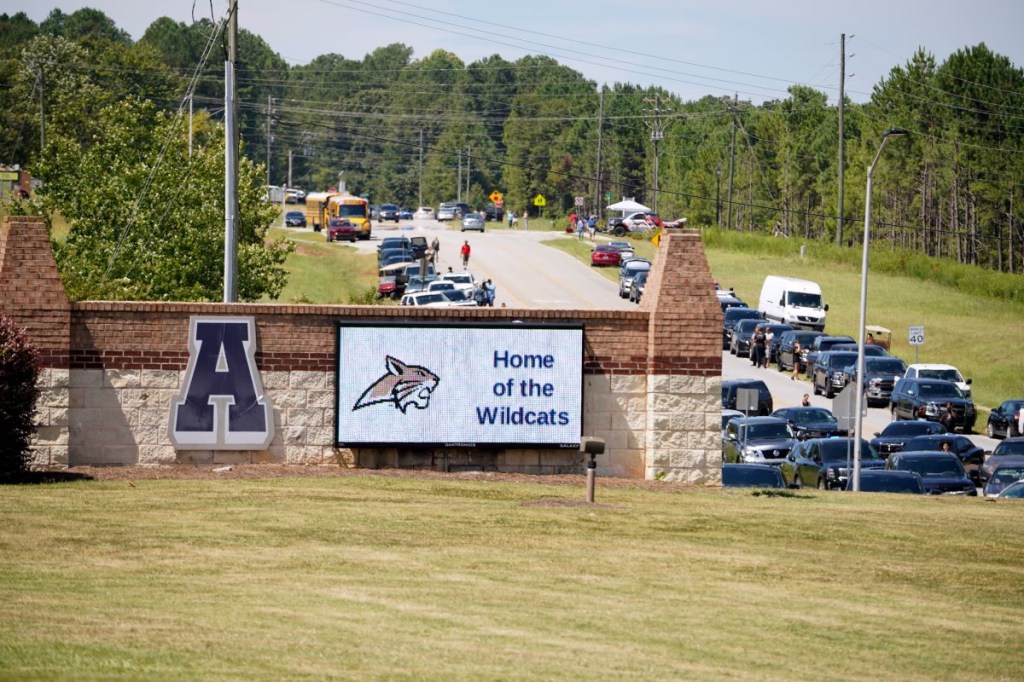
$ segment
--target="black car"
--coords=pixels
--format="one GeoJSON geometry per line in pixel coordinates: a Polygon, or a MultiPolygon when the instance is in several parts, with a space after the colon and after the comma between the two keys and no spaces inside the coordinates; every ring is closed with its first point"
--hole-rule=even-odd
{"type": "Polygon", "coordinates": [[[721,296],[717,298],[723,312],[732,308],[748,308],[747,304],[743,300],[733,296],[721,296]]]}
{"type": "Polygon", "coordinates": [[[722,381],[722,409],[737,409],[736,390],[742,388],[756,389],[758,393],[758,406],[757,415],[768,416],[773,410],[773,398],[764,381],[757,379],[733,379],[722,381]]]}
{"type": "Polygon", "coordinates": [[[638,304],[639,304],[643,294],[648,276],[650,271],[641,271],[634,276],[630,285],[629,300],[638,304]]]}
{"type": "MultiPolygon", "coordinates": [[[[799,443],[792,449],[781,464],[781,472],[787,485],[793,487],[815,487],[826,490],[844,488],[853,464],[854,450],[853,451],[854,438],[812,438],[799,443]]],[[[882,469],[886,464],[870,446],[868,442],[861,439],[861,469],[882,469]]]]}
{"type": "Polygon", "coordinates": [[[913,471],[920,475],[927,494],[944,495],[960,495],[977,496],[976,483],[969,478],[958,458],[951,453],[937,452],[904,451],[890,456],[886,462],[885,468],[889,470],[913,471]]]}
{"type": "Polygon", "coordinates": [[[976,410],[972,400],[964,397],[962,392],[954,382],[929,379],[912,379],[904,378],[897,382],[891,397],[891,410],[893,419],[914,419],[920,417],[933,421],[939,421],[948,402],[952,405],[955,416],[955,427],[961,428],[965,433],[972,432],[976,419],[976,410]]]}
{"type": "Polygon", "coordinates": [[[1024,465],[1024,438],[1018,438],[1006,439],[999,443],[987,458],[979,471],[979,479],[982,484],[987,482],[995,468],[1005,464],[1024,465]]]}
{"type": "MultiPolygon", "coordinates": [[[[889,356],[887,357],[865,357],[865,374],[863,384],[863,392],[868,405],[889,405],[895,383],[901,379],[906,371],[906,365],[900,358],[889,356]]],[[[857,368],[855,363],[851,381],[856,381],[858,376],[857,368]]]]}
{"type": "Polygon", "coordinates": [[[948,451],[957,456],[969,476],[974,480],[978,480],[979,470],[985,459],[985,450],[977,445],[966,436],[946,433],[948,434],[923,435],[912,438],[904,446],[904,451],[946,451],[945,444],[949,448],[948,451]]]}
{"type": "Polygon", "coordinates": [[[990,412],[986,428],[986,434],[991,438],[1006,438],[1017,437],[1021,435],[1019,428],[1020,411],[1024,409],[1024,399],[1015,399],[1005,401],[990,412]]]}
{"type": "Polygon", "coordinates": [[[397,205],[391,204],[383,204],[379,206],[377,217],[378,221],[381,222],[388,220],[395,222],[399,222],[401,209],[397,205]]]}
{"type": "MultiPolygon", "coordinates": [[[[871,469],[860,472],[860,492],[875,492],[917,494],[924,494],[925,490],[920,475],[912,471],[885,470],[871,469]]],[[[845,490],[853,490],[853,480],[849,479],[845,490]]]]}
{"type": "Polygon", "coordinates": [[[403,236],[404,237],[385,237],[378,243],[377,248],[378,252],[387,249],[402,248],[406,249],[410,248],[411,243],[408,238],[403,236]]]}
{"type": "Polygon", "coordinates": [[[781,336],[786,332],[794,329],[791,325],[780,323],[767,323],[765,327],[765,332],[769,339],[766,351],[767,353],[767,361],[770,363],[776,361],[777,351],[781,341],[781,336]]]}
{"type": "Polygon", "coordinates": [[[833,336],[823,335],[815,338],[807,354],[807,366],[806,371],[809,376],[812,373],[818,357],[823,352],[830,350],[832,346],[839,344],[854,343],[854,338],[847,336],[833,336]]]}
{"type": "Polygon", "coordinates": [[[776,356],[776,363],[779,371],[793,370],[794,362],[799,363],[802,369],[806,364],[806,354],[816,337],[823,335],[823,332],[807,330],[792,330],[782,334],[776,356]],[[801,349],[800,358],[794,360],[794,345],[798,341],[801,349]]]}
{"type": "Polygon", "coordinates": [[[775,411],[770,415],[784,419],[789,423],[797,438],[801,440],[816,438],[826,438],[836,436],[846,435],[845,431],[840,429],[837,419],[830,410],[819,407],[812,407],[799,406],[783,408],[775,411]]]}
{"type": "Polygon", "coordinates": [[[757,488],[771,488],[780,489],[786,487],[779,469],[775,466],[761,464],[722,463],[722,487],[757,488]]]}
{"type": "Polygon", "coordinates": [[[945,427],[937,422],[922,420],[914,420],[910,421],[893,421],[880,432],[870,442],[882,458],[887,458],[890,454],[902,451],[909,440],[919,436],[941,434],[947,433],[945,427]]]}
{"type": "Polygon", "coordinates": [[[725,310],[723,314],[723,344],[722,348],[725,350],[729,349],[733,330],[738,322],[745,319],[751,319],[758,320],[762,319],[760,312],[755,309],[740,307],[734,307],[725,310]]]}
{"type": "Polygon", "coordinates": [[[756,328],[765,322],[758,318],[752,318],[750,319],[743,319],[736,323],[731,339],[729,350],[731,354],[741,357],[750,357],[751,343],[756,328]]]}
{"type": "MultiPolygon", "coordinates": [[[[875,344],[865,344],[864,349],[865,357],[883,357],[889,355],[888,351],[881,345],[875,344]]],[[[855,343],[840,343],[832,346],[831,350],[838,351],[847,351],[857,353],[859,352],[859,345],[855,343]]]]}
{"type": "Polygon", "coordinates": [[[792,448],[797,443],[789,426],[784,420],[771,417],[747,417],[733,419],[726,424],[726,435],[723,441],[723,462],[734,463],[781,464],[792,448]]]}
{"type": "Polygon", "coordinates": [[[492,204],[486,207],[481,211],[485,221],[492,221],[503,222],[506,215],[506,210],[502,207],[492,204]]]}
{"type": "Polygon", "coordinates": [[[382,267],[388,265],[399,262],[413,262],[414,258],[412,251],[406,248],[389,248],[378,251],[378,267],[382,267]]]}
{"type": "Polygon", "coordinates": [[[285,214],[284,221],[286,226],[293,227],[305,227],[307,224],[305,214],[299,211],[290,211],[285,214]]]}
{"type": "Polygon", "coordinates": [[[815,395],[823,394],[830,399],[843,390],[849,382],[857,363],[858,355],[852,352],[830,350],[820,354],[811,373],[812,389],[815,395]]]}

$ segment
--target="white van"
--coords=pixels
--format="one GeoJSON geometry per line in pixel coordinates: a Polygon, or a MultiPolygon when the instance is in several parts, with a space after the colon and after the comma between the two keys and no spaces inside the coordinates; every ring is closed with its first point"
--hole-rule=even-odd
{"type": "Polygon", "coordinates": [[[812,281],[772,275],[765,277],[759,301],[758,308],[766,320],[791,325],[795,328],[824,331],[828,306],[823,304],[820,286],[812,281]]]}

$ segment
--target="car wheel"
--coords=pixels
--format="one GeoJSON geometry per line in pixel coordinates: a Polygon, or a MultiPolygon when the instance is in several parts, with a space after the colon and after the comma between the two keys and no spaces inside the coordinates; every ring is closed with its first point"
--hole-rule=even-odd
{"type": "Polygon", "coordinates": [[[826,383],[825,392],[824,394],[826,398],[831,399],[833,398],[835,394],[833,389],[830,383],[826,383]]]}
{"type": "Polygon", "coordinates": [[[899,421],[899,417],[895,406],[894,405],[891,409],[891,417],[892,421],[899,421]]]}
{"type": "Polygon", "coordinates": [[[812,379],[812,386],[813,394],[817,396],[822,394],[822,392],[814,381],[812,379]]]}
{"type": "Polygon", "coordinates": [[[817,482],[817,488],[820,490],[827,490],[829,489],[827,484],[825,480],[820,478],[819,478],[817,482]]]}
{"type": "Polygon", "coordinates": [[[989,422],[986,427],[986,433],[987,437],[994,439],[996,438],[995,431],[991,422],[989,422]]]}
{"type": "Polygon", "coordinates": [[[783,372],[785,371],[781,360],[780,358],[777,362],[777,368],[778,372],[783,372]]]}
{"type": "Polygon", "coordinates": [[[802,488],[802,483],[799,476],[799,472],[795,472],[793,481],[790,485],[791,488],[798,489],[802,488]]]}

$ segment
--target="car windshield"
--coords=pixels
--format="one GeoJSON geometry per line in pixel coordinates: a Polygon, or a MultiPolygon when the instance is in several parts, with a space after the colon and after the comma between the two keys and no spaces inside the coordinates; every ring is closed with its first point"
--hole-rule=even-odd
{"type": "Polygon", "coordinates": [[[451,289],[440,292],[450,301],[453,302],[461,302],[471,300],[464,290],[451,289]]]}
{"type": "Polygon", "coordinates": [[[473,282],[472,276],[468,274],[456,273],[449,273],[445,275],[444,279],[460,284],[472,284],[473,282]]]}
{"type": "Polygon", "coordinates": [[[338,206],[338,215],[341,217],[366,217],[366,205],[351,205],[343,204],[338,206]]]}
{"type": "Polygon", "coordinates": [[[927,379],[936,379],[955,382],[963,380],[956,369],[920,369],[917,373],[920,378],[927,379]]]}
{"type": "Polygon", "coordinates": [[[919,386],[919,395],[923,397],[932,398],[963,398],[962,392],[956,385],[951,383],[921,383],[919,386]]]}
{"type": "Polygon", "coordinates": [[[731,308],[725,312],[724,319],[727,321],[735,322],[744,319],[760,318],[760,314],[757,310],[748,308],[738,307],[736,308],[731,308]]]}
{"type": "Polygon", "coordinates": [[[800,292],[788,292],[787,295],[789,305],[798,307],[821,308],[822,303],[820,294],[800,292]]]}
{"type": "Polygon", "coordinates": [[[627,264],[625,267],[625,276],[634,276],[641,271],[645,271],[650,269],[650,264],[646,263],[639,264],[627,264]]]}
{"type": "Polygon", "coordinates": [[[822,409],[805,409],[801,410],[796,410],[792,413],[792,418],[795,423],[801,424],[827,422],[828,423],[836,423],[836,419],[828,410],[822,409]]]}
{"type": "Polygon", "coordinates": [[[909,470],[917,472],[919,475],[927,477],[946,476],[963,476],[963,470],[959,463],[953,456],[948,457],[936,457],[905,459],[900,459],[898,468],[902,470],[909,470]]]}
{"type": "Polygon", "coordinates": [[[1018,441],[1005,441],[996,446],[996,447],[992,454],[997,456],[1006,455],[1024,455],[1024,440],[1020,440],[1018,441]]]}
{"type": "Polygon", "coordinates": [[[448,300],[440,293],[436,292],[427,292],[429,293],[416,294],[415,299],[415,305],[424,305],[430,303],[443,303],[448,300]]]}
{"type": "Polygon", "coordinates": [[[476,220],[478,221],[483,219],[483,216],[481,214],[473,213],[469,213],[464,216],[464,220],[476,220]]]}
{"type": "Polygon", "coordinates": [[[897,374],[902,374],[905,370],[904,364],[899,358],[887,357],[879,357],[877,358],[866,358],[865,363],[866,371],[869,372],[897,374]]]}
{"type": "Polygon", "coordinates": [[[1004,484],[1012,483],[1019,480],[1024,479],[1024,467],[998,467],[993,473],[989,482],[1004,484]]]}
{"type": "Polygon", "coordinates": [[[836,368],[849,367],[856,364],[858,357],[856,353],[832,352],[829,356],[829,360],[828,364],[832,367],[836,368]]]}
{"type": "Polygon", "coordinates": [[[768,424],[752,424],[747,426],[747,439],[787,439],[792,438],[792,434],[788,425],[784,423],[772,423],[768,424]]]}
{"type": "MultiPolygon", "coordinates": [[[[819,450],[822,456],[823,461],[830,462],[846,462],[848,455],[852,457],[853,451],[853,444],[851,439],[845,438],[838,439],[829,439],[821,442],[819,450]]],[[[880,459],[876,451],[872,448],[868,442],[861,440],[861,457],[862,461],[875,461],[880,459]]]]}
{"type": "Polygon", "coordinates": [[[935,429],[935,423],[924,421],[897,421],[891,423],[883,429],[880,435],[884,437],[897,436],[914,436],[933,433],[935,429]]]}

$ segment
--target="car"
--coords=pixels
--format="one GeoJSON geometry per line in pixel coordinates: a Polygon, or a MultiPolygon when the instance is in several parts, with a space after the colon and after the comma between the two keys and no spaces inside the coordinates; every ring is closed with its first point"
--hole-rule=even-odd
{"type": "Polygon", "coordinates": [[[1006,488],[1012,484],[1024,479],[1024,465],[1003,464],[995,468],[985,484],[983,491],[983,495],[987,497],[992,497],[997,496],[1006,488]]]}
{"type": "Polygon", "coordinates": [[[618,249],[623,259],[635,257],[635,251],[633,245],[627,241],[620,241],[612,240],[608,245],[618,249]]]}
{"type": "Polygon", "coordinates": [[[767,386],[763,380],[755,379],[740,378],[721,381],[722,401],[722,409],[737,410],[737,390],[743,388],[757,390],[758,396],[757,415],[769,416],[773,410],[773,398],[767,386]]]}
{"type": "Polygon", "coordinates": [[[483,216],[485,221],[490,221],[503,222],[507,211],[503,208],[504,207],[493,205],[486,206],[481,213],[483,216]]]}
{"type": "Polygon", "coordinates": [[[789,423],[796,437],[800,440],[805,440],[815,438],[826,438],[836,436],[845,436],[846,432],[839,427],[838,421],[831,411],[825,408],[810,406],[796,406],[777,409],[770,415],[784,419],[789,423]]]}
{"type": "Polygon", "coordinates": [[[654,229],[662,224],[657,212],[648,211],[646,212],[635,212],[623,218],[621,225],[631,232],[646,232],[654,229]]]}
{"type": "Polygon", "coordinates": [[[429,247],[426,236],[412,236],[410,239],[410,246],[414,259],[420,259],[426,256],[427,251],[429,247]]]}
{"type": "Polygon", "coordinates": [[[723,409],[721,413],[721,436],[724,440],[726,427],[728,422],[735,418],[747,416],[743,412],[732,409],[723,409]]]}
{"type": "Polygon", "coordinates": [[[1001,491],[998,495],[999,498],[1004,499],[1020,499],[1024,498],[1024,481],[1019,481],[1010,485],[1001,491]]]}
{"type": "Polygon", "coordinates": [[[284,217],[284,222],[286,226],[293,227],[304,227],[307,225],[305,213],[298,211],[288,211],[284,217]]]}
{"type": "Polygon", "coordinates": [[[470,272],[447,272],[442,277],[443,280],[452,282],[455,286],[455,288],[465,291],[468,295],[472,296],[472,292],[476,289],[476,285],[474,277],[470,272]]]}
{"type": "Polygon", "coordinates": [[[779,344],[781,340],[781,336],[784,332],[793,330],[793,326],[783,323],[765,323],[763,327],[765,331],[767,343],[766,354],[766,358],[769,363],[775,362],[779,344]]]}
{"type": "Polygon", "coordinates": [[[991,438],[1008,438],[1021,436],[1019,427],[1020,423],[1020,414],[1024,407],[1024,399],[1014,399],[1005,401],[990,412],[986,427],[986,434],[991,438]]]}
{"type": "Polygon", "coordinates": [[[649,260],[634,258],[622,262],[620,266],[619,275],[619,294],[620,298],[627,298],[632,279],[638,272],[651,270],[651,264],[649,260]]]}
{"type": "Polygon", "coordinates": [[[823,335],[821,331],[795,329],[782,334],[776,354],[776,364],[779,371],[791,371],[797,362],[802,368],[806,365],[806,354],[813,343],[815,337],[823,335]],[[794,358],[794,345],[798,342],[801,349],[799,358],[794,358]]]}
{"type": "Polygon", "coordinates": [[[829,350],[832,346],[843,343],[854,343],[854,338],[847,336],[838,336],[824,335],[814,338],[812,344],[807,353],[807,363],[806,374],[811,375],[818,356],[823,352],[829,350]]]}
{"type": "Polygon", "coordinates": [[[378,283],[377,293],[378,297],[385,298],[394,298],[400,296],[404,291],[404,287],[399,285],[397,276],[393,275],[381,276],[378,283]]]}
{"type": "MultiPolygon", "coordinates": [[[[865,357],[882,357],[890,355],[885,347],[879,344],[865,344],[864,349],[865,357]]],[[[853,343],[845,343],[832,346],[831,350],[838,351],[847,351],[857,353],[859,352],[859,344],[853,343]]]]}
{"type": "Polygon", "coordinates": [[[943,406],[950,402],[955,414],[955,427],[959,427],[966,433],[972,432],[976,418],[976,410],[973,401],[964,397],[955,383],[941,380],[902,378],[895,384],[890,400],[892,420],[923,418],[938,422],[943,413],[943,406]]]}
{"type": "Polygon", "coordinates": [[[943,434],[948,433],[943,425],[937,422],[924,420],[913,420],[911,421],[894,421],[887,425],[881,432],[875,433],[875,437],[870,442],[881,457],[886,458],[893,453],[902,451],[908,441],[917,436],[943,434]]]}
{"type": "MultiPolygon", "coordinates": [[[[925,490],[921,477],[916,472],[910,471],[869,469],[861,472],[859,488],[861,492],[879,493],[924,494],[925,490]]],[[[852,478],[847,482],[846,491],[853,490],[853,482],[852,478]]]]}
{"type": "MultiPolygon", "coordinates": [[[[864,367],[863,394],[869,406],[873,405],[889,405],[895,383],[901,379],[906,368],[906,364],[899,358],[892,356],[886,357],[865,357],[864,367]]],[[[856,381],[859,376],[855,362],[851,376],[851,381],[856,381]]]]}
{"type": "Polygon", "coordinates": [[[629,300],[635,303],[639,304],[641,300],[649,274],[649,271],[641,271],[635,275],[630,286],[629,300]]]}
{"type": "Polygon", "coordinates": [[[908,378],[939,379],[951,381],[957,384],[964,396],[970,398],[972,394],[970,384],[972,383],[971,379],[965,379],[959,370],[953,365],[932,363],[916,363],[908,366],[905,374],[908,378]]]}
{"type": "Polygon", "coordinates": [[[951,453],[928,451],[924,452],[904,451],[891,455],[886,461],[885,468],[889,470],[913,471],[921,476],[926,494],[941,495],[958,495],[977,496],[977,488],[974,481],[969,478],[958,458],[951,453]]]}
{"type": "Polygon", "coordinates": [[[377,247],[378,253],[385,250],[398,248],[405,249],[411,249],[411,242],[407,237],[401,236],[403,237],[385,237],[378,243],[377,247]]]}
{"type": "Polygon", "coordinates": [[[598,245],[592,250],[591,257],[591,266],[618,266],[622,259],[621,251],[609,245],[598,245]]]}
{"type": "Polygon", "coordinates": [[[785,487],[779,468],[775,466],[760,464],[734,463],[722,463],[722,488],[751,488],[780,489],[785,487]]]}
{"type": "Polygon", "coordinates": [[[417,220],[432,220],[436,218],[436,213],[432,206],[422,206],[417,208],[412,217],[417,220]]]}
{"type": "Polygon", "coordinates": [[[468,230],[477,230],[481,232],[485,232],[485,222],[483,216],[479,213],[466,213],[461,217],[460,231],[464,232],[468,230]]]}
{"type": "Polygon", "coordinates": [[[739,357],[750,357],[751,343],[755,330],[762,325],[763,320],[756,318],[745,319],[739,320],[736,324],[731,335],[729,350],[730,353],[739,357]]]}
{"type": "Polygon", "coordinates": [[[383,222],[387,220],[395,222],[399,222],[399,216],[400,210],[397,205],[388,203],[380,205],[377,215],[377,219],[379,222],[383,222]]]}
{"type": "MultiPolygon", "coordinates": [[[[833,437],[829,438],[814,438],[800,442],[793,447],[779,467],[788,487],[814,487],[824,490],[841,489],[845,488],[850,470],[853,466],[854,448],[854,439],[846,437],[833,437]]],[[[886,464],[865,440],[861,440],[861,469],[882,469],[886,464]]]]}
{"type": "Polygon", "coordinates": [[[855,368],[858,358],[857,352],[841,351],[830,350],[820,354],[811,373],[812,389],[815,395],[823,394],[827,398],[831,399],[846,387],[855,368]]]}
{"type": "Polygon", "coordinates": [[[983,486],[997,466],[1024,463],[1024,438],[1011,438],[1000,442],[988,457],[987,457],[979,470],[979,481],[983,486]]]}
{"type": "Polygon", "coordinates": [[[414,293],[407,293],[402,296],[400,304],[403,306],[428,307],[449,307],[449,300],[440,292],[433,292],[422,291],[414,293]]]}
{"type": "Polygon", "coordinates": [[[436,215],[436,219],[442,222],[455,219],[458,211],[458,206],[454,203],[448,202],[450,203],[442,203],[439,208],[436,215]]]}
{"type": "Polygon", "coordinates": [[[380,250],[377,254],[379,268],[386,264],[392,264],[398,262],[412,262],[415,260],[412,252],[410,249],[398,247],[399,248],[389,248],[380,250]]]}
{"type": "Polygon", "coordinates": [[[984,449],[974,443],[971,439],[966,436],[946,433],[947,434],[932,434],[916,436],[905,443],[903,450],[908,451],[945,451],[944,445],[948,446],[950,452],[957,456],[967,472],[973,479],[978,480],[979,470],[984,461],[986,453],[984,449]]]}
{"type": "Polygon", "coordinates": [[[436,279],[428,283],[425,291],[435,291],[456,290],[457,288],[454,282],[442,279],[436,279]]]}
{"type": "Polygon", "coordinates": [[[406,208],[402,208],[399,212],[399,218],[402,220],[409,220],[413,218],[413,213],[410,209],[406,208]]]}
{"type": "Polygon", "coordinates": [[[430,283],[437,280],[436,275],[432,275],[422,276],[418,274],[407,276],[404,291],[407,294],[422,292],[426,290],[430,283]]]}
{"type": "Polygon", "coordinates": [[[742,320],[754,320],[761,321],[761,313],[755,309],[743,307],[733,307],[724,311],[723,316],[723,350],[729,349],[732,342],[732,335],[736,325],[742,320]]]}
{"type": "Polygon", "coordinates": [[[723,441],[723,463],[754,463],[780,465],[797,442],[789,426],[784,420],[768,416],[735,418],[726,424],[726,435],[723,441]]]}
{"type": "Polygon", "coordinates": [[[439,291],[448,301],[451,306],[456,307],[477,307],[478,303],[471,294],[461,289],[448,289],[439,291]]]}
{"type": "Polygon", "coordinates": [[[732,308],[748,308],[747,304],[740,298],[732,296],[719,296],[718,301],[723,312],[732,308]]]}
{"type": "Polygon", "coordinates": [[[375,204],[369,205],[370,219],[373,220],[378,219],[379,215],[379,206],[375,204]]]}
{"type": "Polygon", "coordinates": [[[355,242],[358,237],[358,226],[346,219],[340,219],[334,218],[329,220],[326,232],[326,241],[331,242],[345,240],[355,242]]]}

